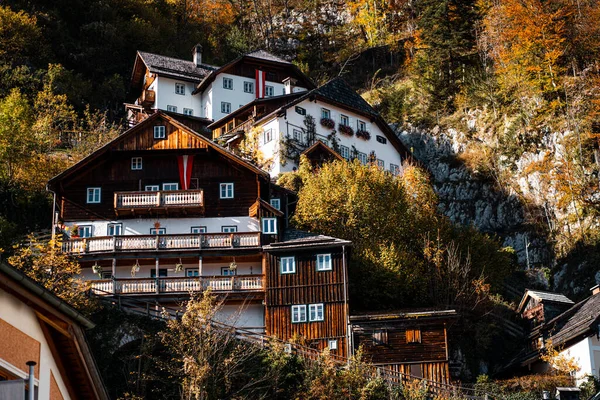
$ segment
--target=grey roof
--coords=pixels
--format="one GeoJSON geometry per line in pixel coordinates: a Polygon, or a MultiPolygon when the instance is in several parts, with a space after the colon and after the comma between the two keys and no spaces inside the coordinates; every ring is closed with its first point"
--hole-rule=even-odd
{"type": "Polygon", "coordinates": [[[542,291],[527,289],[520,303],[518,308],[518,312],[521,312],[525,306],[529,297],[535,298],[536,300],[544,302],[544,301],[560,303],[569,304],[574,304],[574,302],[563,294],[552,292],[542,291]]]}
{"type": "Polygon", "coordinates": [[[446,310],[425,309],[419,310],[412,309],[408,311],[375,312],[373,313],[357,313],[349,317],[351,321],[381,321],[401,319],[419,319],[430,318],[449,317],[453,317],[457,315],[457,313],[454,309],[446,310]]]}
{"type": "Polygon", "coordinates": [[[198,66],[192,61],[179,59],[161,55],[138,51],[139,54],[145,64],[152,73],[164,74],[172,76],[196,81],[200,81],[211,72],[219,67],[206,64],[202,64],[198,66]]]}
{"type": "Polygon", "coordinates": [[[274,250],[304,247],[334,247],[344,245],[349,245],[352,243],[346,240],[324,235],[321,235],[295,229],[286,229],[283,234],[283,241],[274,243],[262,247],[266,250],[274,250]]]}
{"type": "Polygon", "coordinates": [[[600,293],[589,297],[553,319],[545,325],[549,328],[554,330],[551,333],[551,337],[555,345],[564,343],[577,336],[585,333],[591,329],[595,329],[597,323],[600,319],[600,293]]]}
{"type": "Polygon", "coordinates": [[[245,54],[245,56],[262,59],[270,61],[273,61],[281,63],[292,64],[292,63],[276,56],[263,50],[257,50],[245,54]]]}
{"type": "Polygon", "coordinates": [[[338,77],[333,79],[309,93],[315,93],[334,101],[375,117],[379,114],[349,85],[343,79],[338,77]]]}

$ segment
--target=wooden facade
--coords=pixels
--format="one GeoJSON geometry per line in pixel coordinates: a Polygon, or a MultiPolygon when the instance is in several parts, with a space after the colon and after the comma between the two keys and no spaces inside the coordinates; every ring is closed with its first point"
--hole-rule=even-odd
{"type": "Polygon", "coordinates": [[[456,312],[452,311],[432,311],[390,314],[353,316],[350,318],[352,326],[352,344],[354,349],[362,348],[366,359],[375,365],[392,369],[396,372],[418,378],[423,378],[443,383],[449,383],[448,350],[447,330],[446,326],[448,319],[454,316],[456,312]]]}

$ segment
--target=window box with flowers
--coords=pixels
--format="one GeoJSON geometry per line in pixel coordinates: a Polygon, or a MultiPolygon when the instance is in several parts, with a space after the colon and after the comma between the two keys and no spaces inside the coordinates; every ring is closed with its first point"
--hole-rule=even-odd
{"type": "Polygon", "coordinates": [[[321,118],[320,123],[322,126],[328,129],[334,129],[335,125],[335,123],[331,118],[327,118],[323,117],[325,118],[321,118]]]}
{"type": "Polygon", "coordinates": [[[351,126],[339,124],[338,129],[339,132],[346,135],[350,136],[354,135],[354,132],[351,126]]]}
{"type": "Polygon", "coordinates": [[[370,140],[371,136],[369,132],[365,130],[357,130],[356,132],[356,136],[359,138],[366,140],[370,140]]]}

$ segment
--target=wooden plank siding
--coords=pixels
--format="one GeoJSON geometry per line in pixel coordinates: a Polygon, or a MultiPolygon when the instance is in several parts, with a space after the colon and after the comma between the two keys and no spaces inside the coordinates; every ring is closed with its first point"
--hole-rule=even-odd
{"type": "Polygon", "coordinates": [[[130,135],[125,139],[118,142],[113,149],[118,151],[129,150],[141,151],[139,150],[163,150],[186,149],[200,149],[209,147],[204,141],[196,135],[181,129],[180,129],[163,118],[158,117],[153,123],[144,126],[134,135],[130,135]],[[166,133],[165,139],[154,139],[154,126],[159,126],[164,124],[166,133]]]}
{"type": "Polygon", "coordinates": [[[308,345],[322,350],[327,347],[329,339],[334,339],[338,341],[338,350],[331,353],[345,357],[347,356],[347,312],[344,297],[344,272],[342,252],[340,248],[323,250],[302,250],[291,253],[266,254],[267,283],[266,288],[266,309],[265,314],[267,334],[275,336],[282,340],[300,339],[308,345]],[[291,305],[307,305],[307,316],[309,312],[308,304],[324,304],[324,321],[292,323],[291,316],[291,305]],[[279,260],[281,256],[292,256],[296,257],[296,273],[290,274],[281,274],[279,260]],[[316,254],[332,254],[332,271],[316,271],[316,254]]]}
{"type": "Polygon", "coordinates": [[[401,376],[410,376],[421,377],[430,381],[445,384],[451,384],[450,380],[449,367],[447,361],[441,362],[428,362],[412,364],[378,364],[377,366],[394,372],[401,376]]]}

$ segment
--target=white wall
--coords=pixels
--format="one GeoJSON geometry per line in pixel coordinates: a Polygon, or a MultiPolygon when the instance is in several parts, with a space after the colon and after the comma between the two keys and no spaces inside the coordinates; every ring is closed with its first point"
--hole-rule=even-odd
{"type": "Polygon", "coordinates": [[[589,337],[584,339],[572,346],[562,351],[560,354],[566,357],[573,358],[581,369],[576,375],[577,385],[582,383],[586,380],[585,376],[594,374],[598,378],[598,366],[593,365],[594,359],[593,361],[594,350],[600,351],[600,344],[594,345],[591,337],[589,337]]]}
{"type": "MultiPolygon", "coordinates": [[[[40,343],[39,379],[36,383],[38,384],[38,399],[48,399],[50,395],[51,370],[65,400],[70,399],[69,395],[59,370],[55,362],[38,320],[33,310],[28,306],[10,294],[5,291],[0,289],[0,318],[40,343]]],[[[27,378],[28,374],[20,370],[23,366],[12,366],[5,361],[0,359],[0,366],[13,374],[23,378],[27,378]]]]}
{"type": "MultiPolygon", "coordinates": [[[[377,158],[384,161],[384,170],[390,170],[391,163],[401,167],[402,160],[400,155],[378,126],[367,118],[320,101],[306,100],[296,105],[305,109],[307,115],[312,115],[315,119],[317,135],[328,137],[333,130],[324,128],[320,123],[322,107],[330,110],[331,118],[335,123],[336,136],[338,140],[338,146],[347,146],[352,156],[352,145],[358,151],[369,155],[371,151],[375,151],[377,158]],[[356,133],[358,120],[365,122],[367,131],[372,135],[368,141],[355,136],[349,136],[339,133],[338,128],[341,114],[348,116],[350,126],[356,133]],[[376,138],[377,134],[387,139],[385,144],[378,142],[376,138]]],[[[289,108],[285,116],[278,118],[277,123],[270,121],[263,126],[264,130],[276,127],[278,128],[282,138],[293,137],[293,129],[301,130],[305,128],[304,122],[305,116],[297,113],[294,106],[289,108]]],[[[281,166],[280,162],[270,170],[271,176],[276,176],[280,173],[289,171],[298,166],[289,159],[285,166],[281,166]]],[[[278,158],[278,148],[274,155],[275,147],[266,145],[262,142],[261,148],[266,156],[278,158]]]]}
{"type": "Polygon", "coordinates": [[[256,328],[254,329],[248,329],[253,331],[263,333],[265,325],[264,318],[264,306],[260,304],[243,304],[239,305],[233,304],[227,304],[223,305],[216,315],[216,319],[222,323],[242,328],[256,328]]]}
{"type": "Polygon", "coordinates": [[[92,236],[107,236],[108,224],[113,223],[122,223],[123,235],[150,235],[150,229],[154,228],[154,224],[158,221],[161,225],[160,227],[166,229],[166,234],[187,234],[191,233],[191,227],[202,226],[207,226],[207,233],[217,233],[222,232],[222,226],[237,226],[237,232],[256,232],[260,231],[259,223],[257,219],[246,216],[240,217],[206,218],[160,218],[150,219],[144,218],[116,220],[112,221],[96,220],[69,222],[64,222],[67,227],[74,225],[82,226],[85,225],[92,225],[92,236]]]}
{"type": "Polygon", "coordinates": [[[155,80],[156,84],[156,102],[154,107],[163,110],[167,110],[167,105],[172,105],[177,107],[177,113],[184,114],[184,108],[189,108],[193,110],[193,116],[202,116],[201,97],[192,95],[192,93],[195,89],[196,85],[192,82],[188,82],[183,80],[177,80],[160,76],[155,80]],[[181,83],[185,85],[185,95],[175,94],[175,83],[181,83]]]}

